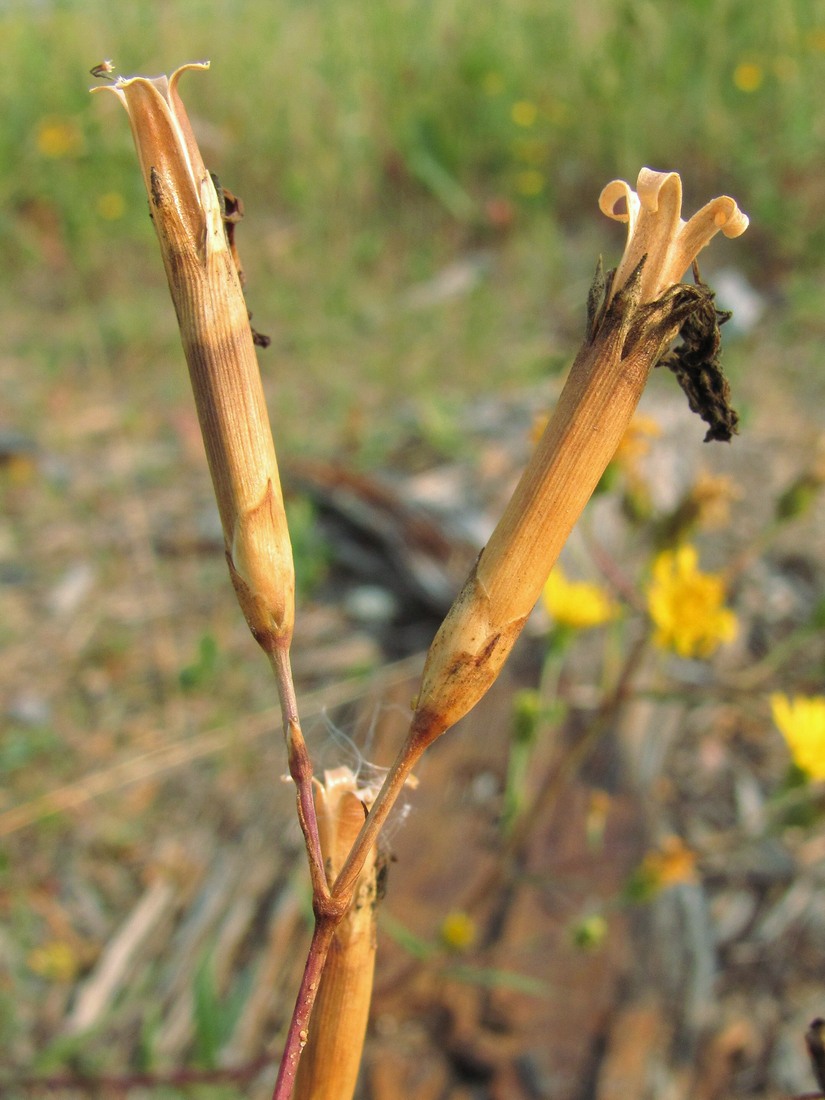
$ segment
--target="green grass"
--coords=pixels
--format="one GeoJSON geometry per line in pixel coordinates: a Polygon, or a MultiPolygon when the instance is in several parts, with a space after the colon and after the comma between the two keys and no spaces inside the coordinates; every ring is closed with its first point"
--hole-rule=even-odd
{"type": "Polygon", "coordinates": [[[484,8],[467,0],[374,0],[359,3],[217,0],[110,6],[92,0],[82,3],[8,4],[0,20],[6,57],[0,80],[4,117],[0,148],[0,236],[6,261],[7,299],[19,295],[29,326],[10,334],[10,350],[52,376],[81,379],[104,363],[139,376],[134,397],[185,400],[185,381],[168,370],[177,340],[125,118],[113,97],[88,97],[89,66],[111,56],[122,73],[168,71],[181,61],[210,57],[212,72],[186,76],[183,88],[209,163],[247,202],[241,237],[256,324],[275,339],[263,363],[280,433],[294,449],[333,444],[346,416],[361,415],[371,437],[402,395],[466,394],[533,381],[565,360],[549,318],[578,327],[595,254],[619,255],[622,237],[596,213],[600,186],[617,175],[633,179],[642,163],[682,171],[688,210],[720,191],[733,192],[755,222],[745,243],[717,248],[718,262],[739,264],[763,281],[792,267],[817,268],[823,242],[821,200],[825,25],[804,0],[785,0],[766,12],[744,0],[678,5],[523,0],[484,8]],[[492,257],[472,292],[423,312],[401,305],[408,288],[478,249],[492,257]],[[327,410],[326,424],[304,425],[300,414],[308,399],[327,410]]]}

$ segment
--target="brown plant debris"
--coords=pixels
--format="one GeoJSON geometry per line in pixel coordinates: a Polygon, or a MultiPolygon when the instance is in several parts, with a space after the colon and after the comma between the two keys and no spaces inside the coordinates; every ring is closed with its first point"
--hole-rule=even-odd
{"type": "Polygon", "coordinates": [[[817,1016],[812,1022],[805,1036],[806,1043],[811,1062],[813,1072],[818,1085],[825,1093],[825,1019],[817,1016]]]}
{"type": "MultiPolygon", "coordinates": [[[[235,237],[235,228],[244,216],[244,205],[241,198],[222,185],[218,177],[213,171],[209,173],[218,197],[225,234],[230,253],[237,272],[241,286],[245,291],[246,281],[244,269],[239,254],[235,237]]],[[[256,347],[267,348],[271,343],[271,338],[267,335],[258,332],[250,325],[254,343],[256,347]]],[[[251,323],[252,315],[250,311],[248,315],[251,323]]]]}
{"type": "Polygon", "coordinates": [[[730,388],[721,366],[721,325],[729,321],[733,313],[716,309],[714,292],[700,278],[697,266],[694,262],[693,270],[697,294],[695,307],[683,323],[679,331],[682,342],[662,357],[657,366],[666,365],[675,375],[688,400],[691,411],[698,413],[709,426],[704,442],[715,440],[728,442],[738,431],[738,415],[730,404],[730,388]]]}

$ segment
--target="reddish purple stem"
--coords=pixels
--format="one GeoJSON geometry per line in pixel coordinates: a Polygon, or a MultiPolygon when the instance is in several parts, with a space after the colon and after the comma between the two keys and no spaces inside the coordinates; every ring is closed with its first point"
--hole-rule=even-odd
{"type": "Polygon", "coordinates": [[[287,1034],[278,1074],[271,1100],[292,1100],[299,1060],[309,1035],[310,1019],[328,952],[338,923],[333,919],[325,918],[316,922],[295,1007],[287,1034]]]}

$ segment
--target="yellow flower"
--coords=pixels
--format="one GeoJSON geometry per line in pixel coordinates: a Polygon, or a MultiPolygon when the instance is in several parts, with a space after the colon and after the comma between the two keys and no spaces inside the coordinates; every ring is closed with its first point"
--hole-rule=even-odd
{"type": "Polygon", "coordinates": [[[696,854],[685,845],[681,838],[672,834],[663,839],[658,849],[647,853],[642,862],[641,871],[650,883],[660,888],[681,883],[695,882],[696,876],[696,854]]]}
{"type": "Polygon", "coordinates": [[[125,199],[120,192],[111,191],[101,194],[98,198],[96,204],[97,212],[102,219],[109,221],[114,221],[120,219],[124,215],[126,207],[125,199]]]}
{"type": "Polygon", "coordinates": [[[472,946],[477,937],[477,929],[474,920],[466,913],[462,911],[455,911],[450,913],[444,918],[440,930],[440,937],[443,944],[449,949],[456,952],[465,951],[472,946]]]}
{"type": "Polygon", "coordinates": [[[74,980],[79,968],[79,960],[76,953],[70,945],[63,941],[51,941],[31,951],[28,957],[28,966],[35,973],[49,981],[66,983],[74,980]]]}
{"type": "Polygon", "coordinates": [[[693,486],[689,492],[685,502],[686,507],[699,525],[706,529],[716,529],[726,526],[730,519],[730,505],[734,501],[742,497],[742,490],[730,476],[710,474],[706,471],[700,471],[693,486]]]}
{"type": "Polygon", "coordinates": [[[574,946],[582,950],[595,951],[602,946],[609,931],[606,919],[600,914],[592,914],[576,924],[572,930],[572,938],[574,946]]]}
{"type": "Polygon", "coordinates": [[[542,591],[542,602],[557,626],[578,629],[585,629],[602,625],[616,618],[619,608],[602,587],[592,583],[568,581],[560,566],[556,566],[552,571],[542,591]]]}
{"type": "Polygon", "coordinates": [[[648,902],[661,891],[673,885],[696,882],[696,855],[678,836],[672,835],[664,838],[656,849],[648,851],[639,865],[631,874],[627,882],[624,893],[626,900],[636,904],[648,902]]]}
{"type": "Polygon", "coordinates": [[[514,123],[519,126],[524,128],[528,128],[534,125],[536,121],[538,112],[537,106],[533,102],[523,100],[515,102],[511,109],[511,116],[514,123]]]}
{"type": "Polygon", "coordinates": [[[653,560],[652,581],[648,590],[648,610],[656,628],[653,641],[662,648],[670,649],[683,657],[709,657],[721,643],[732,640],[736,635],[737,621],[733,612],[724,607],[725,589],[721,575],[702,573],[697,566],[697,553],[694,547],[686,545],[674,550],[663,551],[653,560]]]}
{"type": "Polygon", "coordinates": [[[651,440],[662,436],[662,430],[658,422],[648,415],[637,413],[632,419],[621,440],[613,458],[612,462],[623,471],[628,480],[637,484],[642,481],[640,462],[649,454],[651,447],[651,440]]]}
{"type": "Polygon", "coordinates": [[[817,780],[825,779],[825,696],[797,696],[792,699],[783,694],[776,693],[771,696],[770,701],[773,719],[786,740],[795,764],[811,778],[817,780]]]}
{"type": "Polygon", "coordinates": [[[735,67],[733,74],[733,82],[737,89],[746,93],[752,93],[759,89],[764,80],[764,69],[760,64],[753,62],[742,62],[735,67]]]}
{"type": "Polygon", "coordinates": [[[519,172],[516,177],[516,189],[519,194],[530,197],[536,196],[544,189],[545,183],[545,178],[543,174],[537,170],[531,168],[519,172]]]}
{"type": "Polygon", "coordinates": [[[54,116],[50,116],[41,120],[37,128],[36,141],[38,150],[42,155],[50,158],[57,159],[77,154],[83,151],[83,136],[79,126],[71,119],[54,116]]]}

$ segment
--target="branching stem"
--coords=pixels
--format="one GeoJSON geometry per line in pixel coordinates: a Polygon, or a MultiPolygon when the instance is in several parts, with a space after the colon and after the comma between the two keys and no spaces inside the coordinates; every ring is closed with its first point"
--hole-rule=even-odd
{"type": "Polygon", "coordinates": [[[268,654],[276,676],[281,706],[284,734],[287,746],[289,770],[296,787],[297,812],[306,846],[315,906],[331,897],[325,874],[312,789],[313,768],[300,725],[295,691],[287,645],[280,645],[276,643],[268,654]]]}
{"type": "Polygon", "coordinates": [[[350,902],[355,883],[360,873],[368,854],[377,841],[379,834],[408,778],[430,741],[420,739],[412,728],[390,770],[355,842],[333,886],[332,895],[335,900],[350,902]]]}
{"type": "Polygon", "coordinates": [[[328,916],[317,918],[294,1010],[287,1034],[278,1074],[271,1100],[291,1100],[300,1056],[308,1039],[310,1019],[328,952],[341,917],[328,916]]]}

